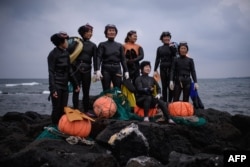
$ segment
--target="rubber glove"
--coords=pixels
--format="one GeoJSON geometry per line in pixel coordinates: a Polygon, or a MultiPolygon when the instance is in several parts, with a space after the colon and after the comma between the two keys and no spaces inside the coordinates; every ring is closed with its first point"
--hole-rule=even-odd
{"type": "Polygon", "coordinates": [[[101,80],[102,76],[103,77],[100,70],[97,70],[96,73],[96,80],[101,80]]]}
{"type": "Polygon", "coordinates": [[[197,91],[199,87],[198,83],[194,83],[194,87],[197,91]]]}
{"type": "Polygon", "coordinates": [[[161,95],[162,94],[158,94],[154,97],[157,99],[160,99],[161,95]]]}
{"type": "Polygon", "coordinates": [[[170,81],[169,87],[171,91],[172,90],[173,92],[174,88],[174,84],[173,81],[170,81]]]}
{"type": "Polygon", "coordinates": [[[125,72],[125,79],[129,79],[129,73],[127,72],[125,72]]]}

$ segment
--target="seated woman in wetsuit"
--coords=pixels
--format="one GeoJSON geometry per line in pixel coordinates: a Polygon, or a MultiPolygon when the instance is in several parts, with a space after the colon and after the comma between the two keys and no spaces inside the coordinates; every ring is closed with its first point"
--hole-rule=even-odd
{"type": "Polygon", "coordinates": [[[108,24],[105,28],[105,32],[104,30],[105,35],[108,40],[104,42],[102,42],[98,45],[97,54],[97,65],[96,78],[97,80],[101,80],[103,89],[103,91],[107,90],[111,88],[111,81],[113,85],[115,87],[121,88],[122,78],[122,74],[121,65],[122,65],[125,78],[128,79],[129,75],[123,48],[122,44],[119,43],[115,41],[114,40],[116,36],[118,31],[115,25],[108,24]],[[101,66],[101,70],[100,72],[100,68],[101,66]]]}
{"type": "Polygon", "coordinates": [[[179,57],[175,59],[171,68],[170,81],[171,79],[170,84],[169,86],[171,90],[174,90],[174,94],[173,101],[179,101],[180,96],[182,91],[183,91],[183,100],[184,102],[188,102],[189,100],[190,88],[191,84],[191,80],[190,75],[191,75],[194,82],[195,83],[194,86],[195,89],[198,89],[197,79],[196,74],[195,67],[193,59],[187,56],[187,55],[189,48],[186,42],[181,42],[178,47],[178,50],[180,57],[179,57]]]}
{"type": "Polygon", "coordinates": [[[139,107],[144,109],[144,121],[149,121],[148,114],[150,108],[152,108],[156,107],[157,104],[162,111],[166,121],[167,119],[168,121],[167,104],[159,98],[161,97],[161,93],[160,95],[161,89],[158,83],[153,77],[149,76],[149,74],[151,71],[151,66],[149,61],[143,61],[140,65],[140,67],[142,75],[136,78],[135,82],[136,92],[136,103],[139,107]],[[154,98],[153,94],[154,88],[156,85],[156,90],[157,94],[154,98]]]}

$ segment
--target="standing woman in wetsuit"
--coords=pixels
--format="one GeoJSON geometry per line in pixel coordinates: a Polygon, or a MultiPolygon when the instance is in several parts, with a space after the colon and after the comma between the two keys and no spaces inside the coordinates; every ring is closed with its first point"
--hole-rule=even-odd
{"type": "Polygon", "coordinates": [[[113,85],[115,87],[121,88],[122,78],[123,74],[122,76],[121,64],[122,66],[124,75],[127,80],[129,77],[126,61],[122,44],[119,43],[115,41],[115,37],[116,37],[118,31],[115,25],[109,24],[105,26],[105,29],[104,33],[106,37],[108,40],[104,42],[102,42],[98,45],[97,56],[97,65],[96,78],[97,80],[101,80],[103,89],[103,91],[107,90],[111,88],[111,81],[113,85]],[[101,67],[101,72],[100,70],[101,67]]]}
{"type": "Polygon", "coordinates": [[[132,30],[128,32],[126,37],[125,40],[125,44],[123,45],[128,69],[129,74],[129,78],[132,80],[133,84],[135,83],[135,79],[139,76],[140,76],[140,62],[144,57],[144,55],[143,48],[139,45],[135,43],[137,40],[137,32],[132,30]]]}
{"type": "Polygon", "coordinates": [[[68,100],[68,81],[71,81],[76,92],[79,92],[79,86],[77,81],[73,74],[70,63],[69,53],[66,49],[68,48],[68,41],[67,43],[68,35],[65,33],[60,32],[62,33],[57,33],[51,36],[51,42],[56,46],[49,54],[47,58],[48,66],[49,80],[49,84],[50,96],[52,100],[52,112],[51,116],[52,122],[53,125],[57,125],[59,121],[59,120],[64,113],[64,107],[67,106],[68,100]]]}
{"type": "Polygon", "coordinates": [[[174,96],[173,101],[179,101],[180,96],[182,91],[183,91],[183,100],[184,102],[188,102],[189,100],[190,88],[191,84],[191,80],[190,76],[192,76],[192,78],[195,84],[194,83],[194,87],[197,91],[198,87],[197,80],[194,62],[192,58],[187,57],[187,55],[189,48],[186,42],[180,42],[179,46],[178,47],[178,52],[180,56],[174,60],[171,70],[170,80],[171,78],[170,84],[169,86],[171,90],[174,90],[174,96]]]}
{"type": "MultiPolygon", "coordinates": [[[[83,49],[73,64],[73,69],[77,79],[79,83],[82,87],[83,96],[82,100],[83,104],[83,109],[87,114],[89,107],[89,93],[90,89],[91,79],[92,61],[94,66],[94,71],[96,71],[96,56],[97,48],[96,44],[90,41],[93,32],[93,28],[91,25],[87,24],[80,27],[79,26],[78,32],[79,34],[82,38],[81,42],[83,43],[83,49]]],[[[77,109],[79,108],[79,92],[73,92],[73,94],[72,99],[74,108],[77,109]]]]}
{"type": "Polygon", "coordinates": [[[177,49],[173,43],[170,43],[171,37],[171,36],[170,32],[162,32],[160,39],[162,41],[163,45],[157,48],[157,52],[156,57],[154,69],[154,75],[157,75],[157,69],[160,64],[160,74],[162,87],[162,91],[163,101],[167,102],[171,102],[173,97],[173,93],[172,92],[169,88],[170,76],[171,67],[175,57],[176,57],[176,55],[177,49]]]}

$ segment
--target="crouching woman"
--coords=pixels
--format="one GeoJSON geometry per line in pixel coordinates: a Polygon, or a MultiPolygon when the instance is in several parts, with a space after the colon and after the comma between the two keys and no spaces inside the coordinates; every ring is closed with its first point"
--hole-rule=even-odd
{"type": "Polygon", "coordinates": [[[136,103],[139,107],[144,109],[144,121],[149,121],[148,112],[149,114],[149,109],[152,108],[156,107],[158,105],[159,107],[162,111],[166,121],[168,121],[169,120],[167,108],[167,104],[162,100],[160,98],[161,96],[160,91],[161,93],[161,89],[158,83],[153,77],[149,76],[149,74],[151,71],[151,65],[149,61],[144,61],[140,64],[141,74],[140,76],[136,78],[135,82],[136,92],[136,103]],[[156,96],[152,95],[154,94],[154,86],[156,89],[156,96]]]}

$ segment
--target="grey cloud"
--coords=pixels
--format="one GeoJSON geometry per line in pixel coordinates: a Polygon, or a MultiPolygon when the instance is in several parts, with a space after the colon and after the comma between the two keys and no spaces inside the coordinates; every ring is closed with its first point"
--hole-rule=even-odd
{"type": "Polygon", "coordinates": [[[81,0],[63,1],[57,1],[45,0],[41,1],[23,0],[15,1],[5,0],[0,2],[0,9],[1,29],[0,33],[2,42],[0,48],[1,59],[0,64],[0,78],[7,77],[13,78],[18,77],[30,78],[34,77],[47,78],[47,66],[46,57],[53,46],[49,40],[50,35],[58,31],[63,30],[67,32],[72,36],[78,36],[77,30],[79,26],[88,22],[94,26],[94,33],[92,40],[97,44],[102,41],[106,40],[103,31],[105,25],[109,23],[116,24],[119,30],[116,40],[123,43],[126,33],[132,29],[138,31],[138,43],[144,48],[145,54],[145,59],[150,60],[153,67],[157,47],[161,45],[159,38],[162,31],[170,31],[173,37],[172,40],[178,42],[182,40],[188,41],[190,48],[190,54],[195,60],[197,69],[198,77],[204,78],[211,77],[245,76],[250,74],[246,70],[247,64],[250,60],[248,54],[250,53],[248,41],[250,37],[249,26],[250,28],[250,11],[249,2],[242,0],[238,1],[220,0],[203,1],[195,0],[184,1],[180,0],[170,1],[161,0],[155,1],[148,0],[140,1],[129,0],[125,1],[120,0],[92,1],[87,2],[81,0]],[[11,66],[13,62],[19,63],[11,66]],[[230,67],[235,65],[235,69],[230,67]]]}

